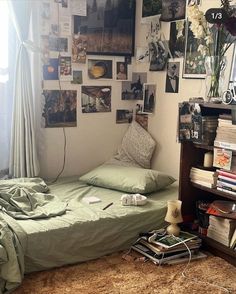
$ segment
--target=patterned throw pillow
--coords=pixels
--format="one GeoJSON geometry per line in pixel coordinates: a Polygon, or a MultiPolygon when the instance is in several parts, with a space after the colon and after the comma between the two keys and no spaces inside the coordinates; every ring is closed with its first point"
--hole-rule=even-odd
{"type": "Polygon", "coordinates": [[[145,168],[150,168],[151,164],[151,160],[153,153],[155,149],[156,143],[149,133],[135,121],[133,121],[123,138],[121,147],[118,152],[118,153],[114,158],[122,161],[126,157],[133,161],[136,166],[138,165],[145,168]]]}

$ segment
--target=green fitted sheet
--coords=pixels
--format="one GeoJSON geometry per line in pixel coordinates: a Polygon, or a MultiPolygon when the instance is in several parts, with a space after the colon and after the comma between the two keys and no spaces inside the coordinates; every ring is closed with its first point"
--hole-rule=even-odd
{"type": "Polygon", "coordinates": [[[143,206],[122,206],[120,202],[120,197],[125,193],[117,191],[87,185],[78,181],[75,177],[61,179],[56,183],[49,186],[51,194],[55,194],[63,201],[68,202],[68,210],[64,215],[53,217],[48,219],[26,220],[17,220],[17,223],[23,229],[27,236],[25,248],[25,272],[29,272],[41,270],[84,261],[97,258],[110,253],[128,248],[137,238],[139,233],[149,230],[162,227],[164,223],[164,219],[166,212],[166,204],[168,199],[176,199],[178,196],[178,188],[175,184],[165,189],[152,194],[148,198],[148,203],[143,206]],[[82,200],[84,196],[98,196],[103,201],[93,204],[85,204],[82,200]],[[101,209],[111,202],[113,202],[112,206],[105,210],[101,209]]]}

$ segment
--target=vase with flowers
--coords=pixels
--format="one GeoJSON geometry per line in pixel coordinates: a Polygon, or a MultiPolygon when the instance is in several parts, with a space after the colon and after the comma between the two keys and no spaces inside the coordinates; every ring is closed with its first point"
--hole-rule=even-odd
{"type": "Polygon", "coordinates": [[[224,17],[223,21],[212,23],[207,22],[205,14],[200,10],[198,5],[189,6],[187,12],[190,25],[190,29],[193,33],[194,37],[200,40],[200,44],[198,50],[205,58],[206,80],[206,96],[208,101],[213,102],[220,102],[222,98],[222,86],[224,83],[224,72],[226,65],[226,59],[225,54],[231,46],[236,40],[236,11],[235,7],[231,6],[230,0],[221,0],[221,10],[224,17]]]}

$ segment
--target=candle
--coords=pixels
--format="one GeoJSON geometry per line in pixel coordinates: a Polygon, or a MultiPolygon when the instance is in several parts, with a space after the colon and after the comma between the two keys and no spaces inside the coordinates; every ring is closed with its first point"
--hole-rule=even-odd
{"type": "Polygon", "coordinates": [[[211,152],[207,152],[206,154],[205,152],[204,158],[204,162],[203,166],[206,167],[212,167],[213,163],[213,153],[211,152]]]}

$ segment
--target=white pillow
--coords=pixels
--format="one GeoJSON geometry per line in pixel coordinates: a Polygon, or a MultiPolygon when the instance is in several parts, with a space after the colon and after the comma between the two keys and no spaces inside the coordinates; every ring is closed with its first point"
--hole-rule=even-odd
{"type": "Polygon", "coordinates": [[[156,143],[149,133],[135,121],[133,121],[130,126],[123,138],[121,147],[118,152],[118,153],[115,157],[115,159],[117,159],[121,161],[124,160],[125,155],[132,161],[134,161],[134,165],[138,165],[145,168],[150,168],[151,164],[151,160],[156,144],[156,143]]]}

